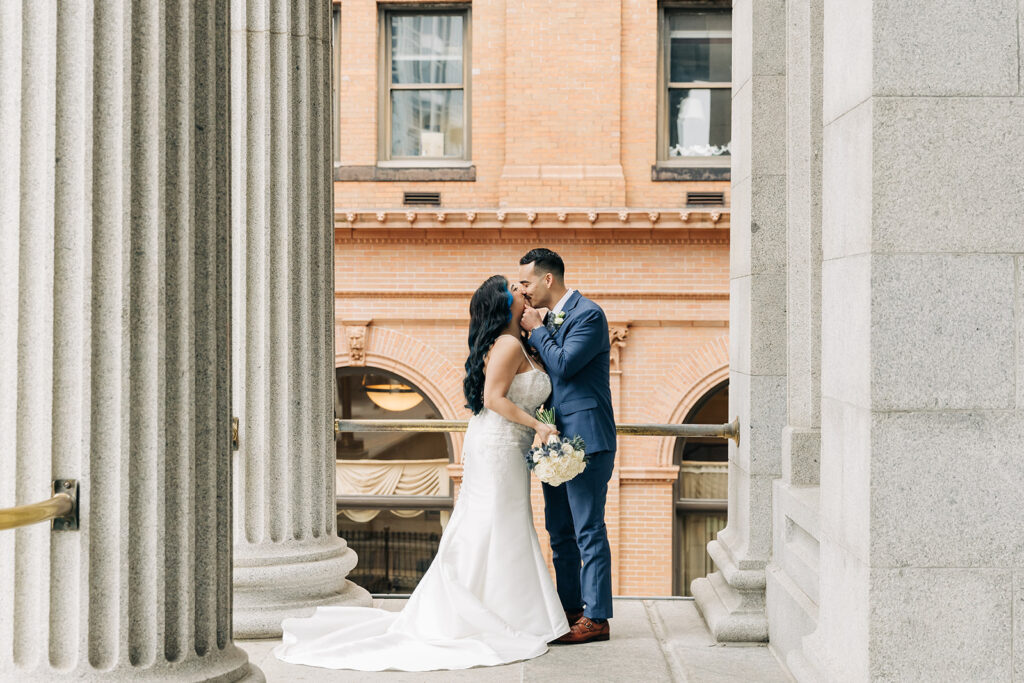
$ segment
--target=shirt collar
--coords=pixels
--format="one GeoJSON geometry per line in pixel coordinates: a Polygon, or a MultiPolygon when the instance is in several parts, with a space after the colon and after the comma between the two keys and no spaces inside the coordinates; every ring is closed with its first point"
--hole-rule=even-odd
{"type": "Polygon", "coordinates": [[[563,296],[554,307],[552,310],[553,313],[557,313],[562,311],[564,307],[567,303],[569,299],[576,290],[569,288],[563,296]]]}

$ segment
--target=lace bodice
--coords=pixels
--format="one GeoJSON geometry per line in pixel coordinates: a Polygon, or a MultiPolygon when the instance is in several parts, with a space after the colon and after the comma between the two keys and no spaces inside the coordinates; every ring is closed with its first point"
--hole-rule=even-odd
{"type": "MultiPolygon", "coordinates": [[[[551,392],[551,381],[547,374],[537,368],[523,373],[514,376],[506,397],[527,413],[532,416],[543,403],[551,392]]],[[[515,437],[517,441],[525,434],[532,442],[533,429],[510,421],[498,414],[485,408],[470,420],[470,429],[476,423],[479,429],[493,433],[500,432],[510,437],[515,437]]]]}
{"type": "MultiPolygon", "coordinates": [[[[482,411],[470,419],[463,451],[464,473],[463,492],[467,488],[489,488],[488,484],[500,487],[501,480],[514,472],[525,479],[528,475],[524,456],[534,440],[535,433],[532,428],[512,422],[485,407],[482,411]]],[[[550,394],[552,387],[550,379],[546,373],[535,367],[529,371],[515,375],[506,394],[507,398],[530,415],[534,414],[550,394]]]]}

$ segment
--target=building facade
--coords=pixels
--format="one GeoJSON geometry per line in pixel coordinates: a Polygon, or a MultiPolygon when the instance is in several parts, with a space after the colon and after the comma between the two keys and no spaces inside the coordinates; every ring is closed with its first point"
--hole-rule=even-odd
{"type": "MultiPolygon", "coordinates": [[[[356,413],[364,417],[423,417],[422,410],[442,419],[466,419],[461,383],[467,350],[468,300],[481,281],[496,273],[515,277],[520,256],[537,245],[555,249],[566,260],[566,282],[603,306],[611,326],[613,402],[618,423],[681,423],[717,390],[727,397],[731,50],[731,11],[726,3],[588,2],[387,3],[353,0],[334,5],[337,138],[334,152],[336,331],[339,383],[350,382],[356,413]],[[363,399],[367,383],[409,387],[427,399],[409,412],[389,411],[363,399]]],[[[684,447],[671,438],[621,437],[606,513],[612,547],[614,591],[623,595],[684,594],[705,558],[704,545],[724,522],[724,447],[687,450],[711,460],[682,462],[684,447]],[[686,501],[696,495],[713,498],[723,509],[717,512],[686,501]]],[[[363,436],[356,450],[341,445],[339,470],[367,469],[355,460],[391,460],[395,483],[424,477],[408,460],[450,459],[448,474],[456,490],[461,471],[461,434],[446,439],[363,436]]],[[[358,526],[347,509],[340,528],[368,565],[355,537],[364,531],[388,532],[391,545],[415,542],[410,534],[439,533],[442,514],[390,511],[358,526]]],[[[382,470],[357,485],[348,474],[338,475],[346,493],[381,493],[382,470]]],[[[539,485],[534,481],[536,525],[548,553],[539,485]]],[[[726,402],[711,402],[705,417],[726,423],[726,402]]],[[[442,477],[431,491],[449,493],[442,477]]]]}

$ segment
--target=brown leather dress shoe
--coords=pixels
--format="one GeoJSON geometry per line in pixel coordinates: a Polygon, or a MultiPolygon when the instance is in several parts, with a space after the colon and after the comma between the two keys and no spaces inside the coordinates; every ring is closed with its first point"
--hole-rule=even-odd
{"type": "Polygon", "coordinates": [[[607,620],[603,623],[599,624],[584,616],[583,616],[571,626],[570,631],[556,640],[555,643],[564,644],[576,644],[594,641],[607,641],[610,637],[610,628],[607,620]]]}
{"type": "Polygon", "coordinates": [[[564,610],[567,621],[570,627],[576,623],[583,615],[583,610],[564,610]]]}

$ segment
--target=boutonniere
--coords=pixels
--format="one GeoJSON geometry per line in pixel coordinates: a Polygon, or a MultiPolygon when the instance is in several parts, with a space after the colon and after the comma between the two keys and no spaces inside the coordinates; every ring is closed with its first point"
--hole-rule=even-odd
{"type": "Polygon", "coordinates": [[[564,311],[560,311],[555,313],[553,317],[553,325],[556,330],[560,328],[564,321],[566,316],[564,311]]]}

